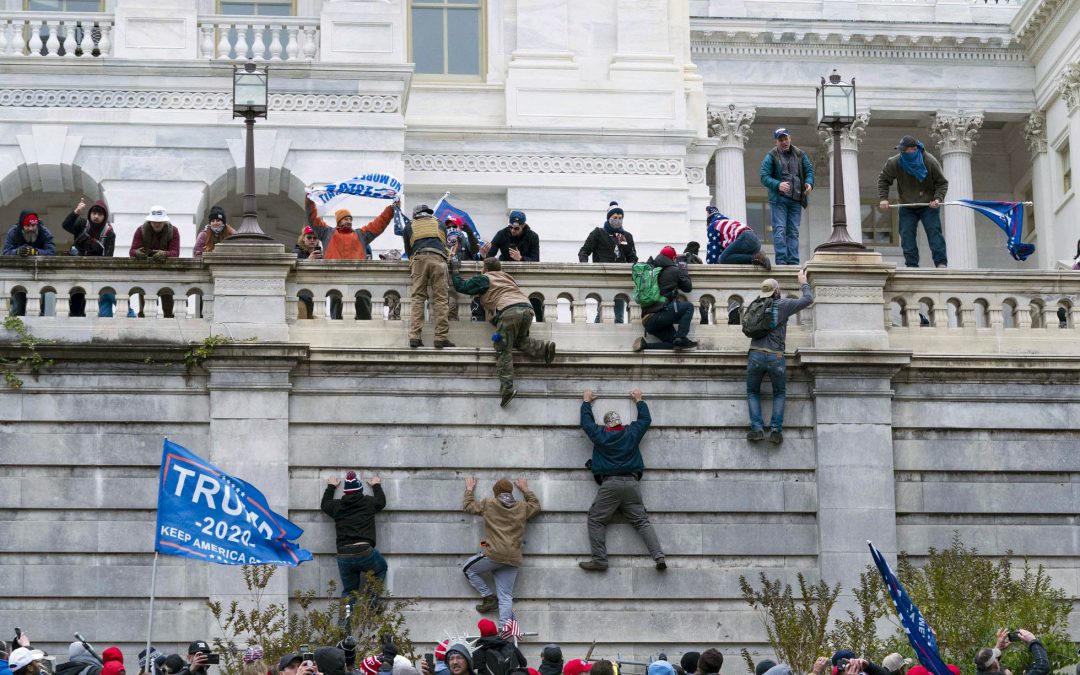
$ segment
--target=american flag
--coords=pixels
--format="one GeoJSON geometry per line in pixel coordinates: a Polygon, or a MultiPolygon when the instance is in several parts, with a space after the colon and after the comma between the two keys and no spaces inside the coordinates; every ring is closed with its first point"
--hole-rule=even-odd
{"type": "Polygon", "coordinates": [[[524,636],[524,634],[515,618],[511,618],[504,623],[500,629],[499,634],[501,638],[509,640],[511,639],[516,640],[524,636]]]}
{"type": "Polygon", "coordinates": [[[737,220],[728,218],[721,213],[710,214],[707,226],[707,235],[708,241],[706,254],[706,262],[711,265],[718,262],[721,251],[731,244],[738,235],[749,228],[749,226],[737,220]]]}

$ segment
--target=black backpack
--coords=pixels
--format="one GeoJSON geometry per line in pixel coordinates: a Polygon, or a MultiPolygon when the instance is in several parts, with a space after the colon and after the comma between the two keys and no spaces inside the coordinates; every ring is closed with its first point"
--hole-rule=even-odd
{"type": "Polygon", "coordinates": [[[778,317],[779,304],[774,297],[763,298],[759,297],[750,303],[742,313],[741,324],[743,334],[752,339],[764,338],[772,329],[776,328],[779,322],[778,317]]]}
{"type": "Polygon", "coordinates": [[[511,642],[505,642],[501,645],[488,647],[478,651],[481,657],[475,665],[476,675],[510,675],[514,673],[527,673],[526,665],[520,661],[518,649],[511,642]]]}

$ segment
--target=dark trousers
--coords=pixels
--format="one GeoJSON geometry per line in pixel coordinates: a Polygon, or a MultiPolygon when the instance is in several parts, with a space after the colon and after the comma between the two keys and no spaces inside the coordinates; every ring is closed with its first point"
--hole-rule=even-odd
{"type": "MultiPolygon", "coordinates": [[[[350,594],[357,593],[363,595],[367,586],[367,573],[372,571],[381,582],[385,583],[388,565],[377,549],[370,547],[365,553],[355,554],[339,554],[337,560],[342,586],[341,596],[348,599],[347,603],[350,609],[354,606],[355,598],[350,598],[350,594]]],[[[378,601],[377,596],[372,595],[368,600],[370,605],[374,606],[378,601]]]]}
{"type": "Polygon", "coordinates": [[[755,233],[751,230],[745,230],[736,237],[720,254],[718,260],[718,264],[751,264],[753,257],[761,248],[761,244],[755,233]]]}
{"type": "Polygon", "coordinates": [[[940,210],[927,207],[916,208],[903,207],[899,208],[899,230],[906,267],[918,267],[920,257],[917,242],[917,227],[921,220],[931,252],[934,265],[947,265],[946,243],[942,233],[940,210]]]}
{"type": "Polygon", "coordinates": [[[606,528],[617,512],[621,513],[640,535],[654,560],[664,556],[656,534],[649,520],[648,515],[642,500],[639,482],[633,476],[612,476],[604,480],[597,493],[588,515],[588,530],[592,559],[601,562],[607,562],[606,539],[606,528]]]}
{"type": "Polygon", "coordinates": [[[694,305],[689,302],[678,302],[674,301],[669,303],[662,309],[650,315],[643,323],[644,332],[659,338],[660,342],[650,343],[645,344],[644,349],[674,349],[673,340],[678,337],[687,338],[694,315],[694,305]]]}
{"type": "MultiPolygon", "coordinates": [[[[356,320],[371,320],[371,299],[362,295],[356,298],[355,302],[356,320]]],[[[331,320],[342,320],[342,299],[338,296],[331,296],[330,301],[330,315],[331,320]]]]}

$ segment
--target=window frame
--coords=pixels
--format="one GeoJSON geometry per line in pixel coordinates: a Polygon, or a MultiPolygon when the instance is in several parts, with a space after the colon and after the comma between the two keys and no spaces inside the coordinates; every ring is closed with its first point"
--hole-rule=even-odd
{"type": "Polygon", "coordinates": [[[443,69],[448,71],[449,61],[448,46],[449,29],[445,12],[456,8],[446,0],[407,0],[406,45],[408,58],[414,65],[413,81],[480,83],[486,82],[488,57],[488,0],[468,0],[476,6],[462,6],[455,9],[476,9],[479,21],[479,47],[477,69],[477,74],[429,73],[415,71],[415,61],[413,49],[413,10],[417,4],[423,9],[443,9],[444,40],[443,69]]]}
{"type": "Polygon", "coordinates": [[[261,4],[274,5],[289,5],[290,13],[285,16],[294,17],[297,15],[297,0],[287,0],[283,2],[271,0],[216,0],[216,14],[220,16],[238,16],[281,17],[281,15],[265,15],[256,13],[249,15],[229,14],[227,15],[222,12],[222,3],[238,3],[249,4],[257,7],[261,4]]]}
{"type": "MultiPolygon", "coordinates": [[[[860,199],[860,218],[859,227],[860,239],[864,245],[870,246],[891,247],[899,247],[901,244],[899,234],[899,209],[889,209],[887,213],[890,225],[890,238],[888,242],[879,242],[875,240],[867,240],[863,229],[862,208],[868,206],[872,215],[878,211],[879,200],[872,198],[860,199]]],[[[876,233],[883,230],[874,229],[873,232],[876,233]]]]}
{"type": "Polygon", "coordinates": [[[1072,180],[1071,151],[1070,139],[1066,137],[1060,146],[1056,148],[1058,181],[1061,196],[1065,197],[1072,193],[1074,185],[1072,180]]]}
{"type": "MultiPolygon", "coordinates": [[[[70,10],[65,8],[57,9],[45,9],[31,10],[30,7],[32,0],[23,0],[23,11],[60,12],[77,14],[84,10],[70,10]]],[[[97,13],[101,13],[105,11],[105,0],[98,0],[98,9],[93,11],[97,13]]],[[[55,0],[65,5],[69,0],[55,0]]]]}

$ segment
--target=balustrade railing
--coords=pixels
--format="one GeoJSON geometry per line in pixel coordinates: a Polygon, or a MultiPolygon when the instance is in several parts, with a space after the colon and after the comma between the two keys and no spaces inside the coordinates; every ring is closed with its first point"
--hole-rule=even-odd
{"type": "Polygon", "coordinates": [[[0,57],[90,58],[109,56],[112,50],[113,16],[105,13],[77,14],[54,12],[0,12],[0,57]]]}
{"type": "Polygon", "coordinates": [[[199,55],[204,58],[227,60],[286,61],[311,61],[316,58],[319,44],[319,18],[253,17],[243,17],[220,15],[199,17],[199,55]]]}

